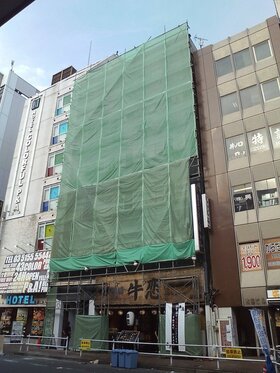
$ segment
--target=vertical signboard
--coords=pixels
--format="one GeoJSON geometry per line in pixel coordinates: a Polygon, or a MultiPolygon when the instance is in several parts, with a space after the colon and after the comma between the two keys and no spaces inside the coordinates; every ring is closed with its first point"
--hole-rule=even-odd
{"type": "Polygon", "coordinates": [[[266,356],[268,356],[270,351],[270,347],[267,334],[264,315],[263,310],[255,308],[251,309],[250,310],[251,315],[254,325],[255,329],[259,339],[260,345],[266,356]]]}
{"type": "Polygon", "coordinates": [[[185,335],[185,303],[179,303],[178,310],[178,349],[180,352],[184,352],[186,351],[185,340],[186,342],[185,335]]]}
{"type": "Polygon", "coordinates": [[[38,110],[40,102],[40,98],[36,98],[38,99],[32,101],[30,108],[29,114],[25,123],[24,133],[22,141],[21,148],[20,152],[17,154],[18,158],[18,164],[15,177],[13,184],[14,185],[8,213],[6,219],[14,217],[22,216],[24,212],[27,194],[29,181],[35,152],[36,142],[38,134],[39,128],[39,120],[40,114],[38,110]],[[36,102],[38,105],[33,104],[36,102]]]}
{"type": "Polygon", "coordinates": [[[172,344],[172,303],[166,303],[165,311],[165,334],[166,350],[170,350],[170,344],[172,344]]]}
{"type": "Polygon", "coordinates": [[[191,184],[191,192],[192,210],[193,226],[194,236],[195,250],[196,252],[200,251],[199,240],[198,218],[198,216],[197,199],[196,190],[196,186],[195,184],[191,184]]]}

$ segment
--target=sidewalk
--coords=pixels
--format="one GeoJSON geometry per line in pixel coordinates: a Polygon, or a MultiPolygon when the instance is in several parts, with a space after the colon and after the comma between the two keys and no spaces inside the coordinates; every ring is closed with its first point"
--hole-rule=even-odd
{"type": "MultiPolygon", "coordinates": [[[[169,372],[200,373],[224,372],[231,373],[263,373],[264,362],[247,362],[242,360],[238,361],[220,361],[219,369],[217,369],[217,363],[215,360],[211,360],[184,358],[173,358],[173,363],[171,367],[169,357],[164,357],[144,355],[139,355],[138,362],[139,373],[148,372],[152,370],[160,370],[164,372],[169,372]]],[[[4,345],[4,354],[19,354],[52,358],[56,358],[62,360],[68,360],[72,359],[76,361],[82,361],[86,363],[92,362],[92,363],[96,362],[95,367],[100,369],[102,372],[102,366],[106,367],[106,371],[118,373],[118,368],[110,368],[110,353],[92,352],[83,352],[82,357],[81,358],[79,352],[73,351],[68,351],[67,357],[62,350],[50,349],[39,347],[31,347],[27,353],[25,345],[21,352],[19,345],[4,345]]]]}

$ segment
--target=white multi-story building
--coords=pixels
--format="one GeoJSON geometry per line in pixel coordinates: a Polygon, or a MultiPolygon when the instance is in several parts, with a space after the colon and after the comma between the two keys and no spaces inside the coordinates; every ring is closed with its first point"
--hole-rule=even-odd
{"type": "MultiPolygon", "coordinates": [[[[21,117],[26,100],[37,92],[37,89],[17,75],[11,70],[7,77],[6,83],[0,87],[0,201],[4,200],[7,185],[15,146],[21,117]]],[[[1,84],[1,80],[2,74],[0,74],[0,86],[1,84]]]]}
{"type": "MultiPolygon", "coordinates": [[[[10,154],[5,154],[6,159],[13,156],[11,170],[4,203],[1,223],[0,264],[2,271],[0,282],[0,324],[0,334],[11,334],[14,321],[22,320],[25,333],[40,334],[43,326],[44,310],[48,282],[48,264],[56,215],[56,207],[60,189],[60,180],[63,163],[63,154],[68,127],[68,117],[70,110],[72,90],[76,78],[84,74],[88,68],[77,72],[72,66],[53,76],[52,85],[40,93],[30,87],[25,96],[34,96],[25,100],[23,113],[15,111],[13,115],[4,115],[7,110],[2,110],[0,120],[6,119],[7,124],[14,123],[14,132],[6,125],[9,133],[16,141],[15,151],[11,148],[10,154]]],[[[23,86],[24,82],[11,71],[9,80],[7,99],[0,105],[14,107],[13,101],[23,99],[20,92],[24,90],[19,84],[23,86]]],[[[2,166],[2,149],[0,148],[2,166]]],[[[7,146],[8,140],[5,140],[7,146]]]]}

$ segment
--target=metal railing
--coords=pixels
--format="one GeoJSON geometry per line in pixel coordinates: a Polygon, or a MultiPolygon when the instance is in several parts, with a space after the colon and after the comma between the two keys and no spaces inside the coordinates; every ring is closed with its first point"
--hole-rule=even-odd
{"type": "Polygon", "coordinates": [[[22,349],[22,347],[24,343],[24,336],[22,335],[4,335],[4,345],[20,345],[20,352],[22,349]]]}
{"type": "Polygon", "coordinates": [[[35,346],[39,348],[46,348],[53,349],[64,350],[66,356],[68,351],[69,343],[69,339],[68,337],[64,337],[44,336],[33,336],[29,335],[28,334],[27,339],[24,343],[25,346],[26,344],[26,351],[29,351],[29,347],[31,346],[35,346]]]}
{"type": "MultiPolygon", "coordinates": [[[[97,343],[102,344],[106,344],[112,348],[97,348],[93,347],[85,349],[80,347],[79,349],[81,357],[83,352],[91,351],[92,352],[110,352],[115,349],[116,346],[131,346],[138,351],[139,355],[143,355],[167,357],[169,358],[170,366],[173,366],[173,358],[184,358],[206,360],[216,361],[216,369],[220,371],[220,362],[225,361],[248,362],[263,363],[265,366],[265,356],[264,356],[261,347],[241,346],[206,345],[200,344],[181,344],[140,342],[117,341],[115,340],[106,340],[90,339],[91,344],[92,346],[97,343]],[[237,349],[246,352],[246,358],[244,353],[242,353],[242,358],[226,357],[225,349],[235,350],[237,349]],[[183,353],[182,351],[177,351],[180,349],[189,350],[194,348],[201,349],[201,351],[208,351],[208,354],[192,354],[188,352],[183,353]],[[139,351],[141,346],[158,346],[158,352],[149,352],[139,351]],[[247,353],[255,351],[256,358],[247,355],[249,354],[247,353]],[[263,359],[259,356],[263,354],[263,359]]],[[[276,369],[278,373],[278,366],[280,366],[280,362],[277,356],[280,358],[280,346],[276,346],[276,348],[271,350],[271,359],[276,369]]],[[[80,338],[80,346],[83,339],[85,338],[80,338]]]]}
{"type": "MultiPolygon", "coordinates": [[[[91,341],[86,348],[78,347],[75,351],[79,353],[81,357],[84,352],[105,352],[109,353],[116,348],[120,348],[124,349],[126,346],[132,349],[137,350],[140,355],[163,357],[169,358],[169,364],[173,367],[174,359],[179,358],[198,359],[206,361],[207,360],[214,362],[218,371],[220,368],[220,363],[225,361],[248,362],[265,364],[265,357],[260,347],[242,346],[228,346],[216,345],[194,344],[175,344],[142,342],[138,341],[136,342],[96,339],[80,338],[80,347],[83,340],[91,341]],[[242,356],[238,358],[234,357],[228,357],[225,349],[236,350],[242,351],[242,356]],[[150,346],[159,352],[146,352],[141,350],[150,346]]],[[[22,335],[4,335],[4,345],[19,345],[21,352],[25,345],[27,353],[30,347],[36,347],[40,349],[51,349],[63,351],[66,356],[69,346],[69,337],[39,336],[33,336],[29,335],[25,337],[22,335]]],[[[280,345],[276,345],[275,349],[271,349],[271,358],[277,372],[280,371],[280,345]]]]}
{"type": "Polygon", "coordinates": [[[24,346],[26,347],[26,351],[29,351],[29,347],[31,346],[39,348],[46,348],[51,349],[49,348],[60,350],[64,350],[66,356],[68,351],[69,343],[69,337],[37,336],[33,336],[29,335],[25,337],[22,335],[4,335],[4,345],[20,345],[20,351],[22,351],[24,346]]]}

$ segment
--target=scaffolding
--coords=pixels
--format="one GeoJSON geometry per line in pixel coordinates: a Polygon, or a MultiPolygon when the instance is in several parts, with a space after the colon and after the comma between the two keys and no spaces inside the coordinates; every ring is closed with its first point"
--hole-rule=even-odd
{"type": "Polygon", "coordinates": [[[141,263],[146,263],[187,258],[194,254],[194,248],[190,190],[190,175],[197,160],[196,124],[192,71],[188,33],[186,25],[182,25],[151,40],[103,65],[93,69],[75,82],[66,144],[60,196],[52,251],[51,270],[57,272],[80,270],[84,268],[112,267],[128,265],[136,260],[141,263]]]}

